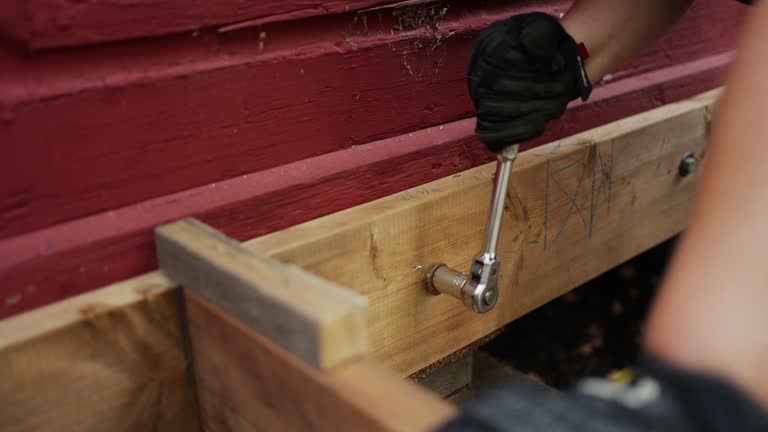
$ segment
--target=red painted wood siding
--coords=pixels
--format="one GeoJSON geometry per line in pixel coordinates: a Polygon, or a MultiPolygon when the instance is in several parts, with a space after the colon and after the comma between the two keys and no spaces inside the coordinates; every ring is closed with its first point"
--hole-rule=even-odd
{"type": "MultiPolygon", "coordinates": [[[[155,197],[265,169],[470,116],[472,108],[465,91],[464,73],[473,35],[483,25],[521,10],[504,2],[487,9],[455,9],[445,18],[439,36],[425,34],[425,30],[392,33],[391,12],[388,21],[371,18],[368,35],[352,36],[361,29],[353,14],[263,27],[267,39],[260,41],[258,31],[246,31],[230,38],[217,35],[142,42],[8,59],[7,78],[0,83],[0,138],[12,144],[0,147],[0,157],[9,167],[0,173],[0,239],[155,197]],[[28,167],[46,165],[45,176],[28,167]]],[[[722,8],[723,1],[709,2],[711,9],[696,9],[654,53],[618,73],[617,79],[727,51],[733,44],[733,36],[723,37],[737,19],[740,8],[722,8]]],[[[563,11],[565,2],[546,2],[551,12],[563,11]]]]}
{"type": "MultiPolygon", "coordinates": [[[[9,46],[0,47],[0,212],[0,318],[146,271],[155,267],[151,228],[160,223],[192,214],[242,240],[365,202],[484,163],[491,158],[471,136],[471,107],[465,93],[464,70],[473,36],[490,21],[532,8],[557,13],[565,9],[567,2],[491,2],[480,8],[468,1],[450,5],[437,30],[422,27],[400,32],[392,8],[370,13],[364,24],[357,13],[340,14],[269,24],[225,33],[203,32],[199,36],[177,35],[98,46],[23,54],[9,46]]],[[[561,137],[715,87],[720,84],[745,9],[719,0],[699,0],[682,22],[656,48],[613,75],[613,81],[597,89],[589,103],[572,108],[538,143],[561,137]]]]}
{"type": "Polygon", "coordinates": [[[215,26],[226,29],[234,24],[253,25],[359,10],[398,1],[386,0],[94,0],[84,1],[62,0],[4,0],[0,9],[0,32],[7,37],[32,49],[80,45],[142,37],[164,35],[215,26]]]}

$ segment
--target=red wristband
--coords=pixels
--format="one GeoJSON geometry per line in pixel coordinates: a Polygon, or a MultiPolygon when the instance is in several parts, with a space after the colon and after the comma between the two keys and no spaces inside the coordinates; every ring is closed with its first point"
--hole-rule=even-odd
{"type": "Polygon", "coordinates": [[[589,55],[588,51],[585,44],[583,42],[579,42],[578,45],[579,52],[583,60],[584,60],[588,59],[589,55]]]}
{"type": "Polygon", "coordinates": [[[577,89],[578,95],[584,102],[588,99],[592,91],[592,86],[587,74],[585,66],[585,62],[589,55],[584,43],[577,43],[578,52],[575,57],[577,68],[577,89]]]}

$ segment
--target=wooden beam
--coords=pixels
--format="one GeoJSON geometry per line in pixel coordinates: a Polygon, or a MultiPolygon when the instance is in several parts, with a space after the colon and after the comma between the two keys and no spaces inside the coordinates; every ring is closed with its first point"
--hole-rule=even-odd
{"type": "Polygon", "coordinates": [[[156,242],[160,266],[174,281],[199,295],[309,364],[321,368],[331,367],[368,353],[367,302],[365,298],[292,266],[256,253],[197,220],[186,219],[156,228],[156,242]]]}
{"type": "Polygon", "coordinates": [[[357,431],[428,431],[445,422],[456,412],[456,407],[444,401],[370,360],[359,360],[332,370],[318,371],[193,293],[188,293],[186,304],[194,357],[194,367],[200,394],[202,426],[206,430],[242,431],[246,430],[305,431],[312,430],[357,431]]]}
{"type": "Polygon", "coordinates": [[[702,158],[706,142],[710,110],[719,92],[715,91],[638,115],[522,153],[518,158],[512,174],[499,250],[502,261],[499,302],[493,312],[478,316],[452,298],[430,296],[424,289],[422,269],[437,261],[465,270],[482,244],[495,164],[487,165],[392,196],[250,241],[246,245],[366,295],[369,299],[372,354],[403,373],[414,372],[681,231],[685,225],[697,175],[681,178],[677,171],[681,157],[688,152],[702,158]]]}
{"type": "Polygon", "coordinates": [[[197,430],[197,413],[194,387],[186,375],[175,299],[168,279],[156,272],[0,322],[0,424],[3,430],[11,432],[100,431],[152,431],[168,432],[197,430]]]}
{"type": "Polygon", "coordinates": [[[162,268],[185,287],[187,320],[204,430],[294,430],[407,431],[430,430],[455,413],[455,407],[363,358],[367,348],[366,307],[365,299],[303,270],[260,255],[196,220],[189,219],[159,227],[156,232],[159,259],[162,268]],[[317,368],[329,369],[336,366],[336,370],[328,372],[317,368]]]}

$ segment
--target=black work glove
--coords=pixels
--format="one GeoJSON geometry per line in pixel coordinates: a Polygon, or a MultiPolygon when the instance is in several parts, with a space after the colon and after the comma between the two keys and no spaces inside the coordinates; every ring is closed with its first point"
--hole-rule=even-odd
{"type": "Polygon", "coordinates": [[[477,111],[476,135],[490,150],[497,152],[508,146],[543,135],[547,122],[562,115],[568,103],[578,97],[586,101],[591,91],[591,85],[583,66],[583,59],[578,45],[564,29],[557,19],[544,13],[535,12],[518,15],[492,24],[480,34],[473,49],[468,68],[469,91],[477,111]]]}
{"type": "Polygon", "coordinates": [[[686,432],[768,432],[768,412],[751,397],[729,382],[717,377],[686,370],[651,357],[642,360],[634,376],[626,384],[593,378],[582,380],[576,388],[562,393],[524,382],[500,388],[466,405],[459,416],[440,428],[439,432],[686,432]]]}

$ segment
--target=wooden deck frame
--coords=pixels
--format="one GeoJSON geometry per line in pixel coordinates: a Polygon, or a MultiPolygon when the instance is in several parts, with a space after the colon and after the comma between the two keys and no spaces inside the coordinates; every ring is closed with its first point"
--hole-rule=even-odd
{"type": "MultiPolygon", "coordinates": [[[[369,300],[370,357],[402,376],[420,369],[591,278],[683,230],[698,172],[682,179],[677,173],[678,160],[688,151],[703,158],[710,113],[718,92],[714,91],[656,109],[522,153],[515,166],[500,252],[503,260],[501,301],[493,313],[478,317],[451,299],[427,296],[420,285],[420,268],[436,259],[462,269],[479,247],[494,165],[484,166],[246,243],[246,247],[352,289],[369,300]]],[[[24,431],[50,430],[51,423],[59,421],[63,429],[133,430],[155,424],[159,430],[174,430],[182,419],[193,425],[194,389],[185,379],[185,365],[179,333],[174,283],[162,272],[154,272],[0,322],[0,376],[0,401],[0,424],[11,424],[24,431]],[[88,420],[80,415],[84,412],[95,413],[88,420]]]]}
{"type": "Polygon", "coordinates": [[[186,312],[203,429],[234,431],[256,430],[427,431],[445,422],[457,410],[453,405],[367,359],[367,330],[365,326],[366,299],[298,268],[255,253],[196,220],[184,220],[157,228],[156,237],[161,267],[175,280],[184,284],[186,312]],[[333,364],[317,360],[333,358],[333,364]]]}

